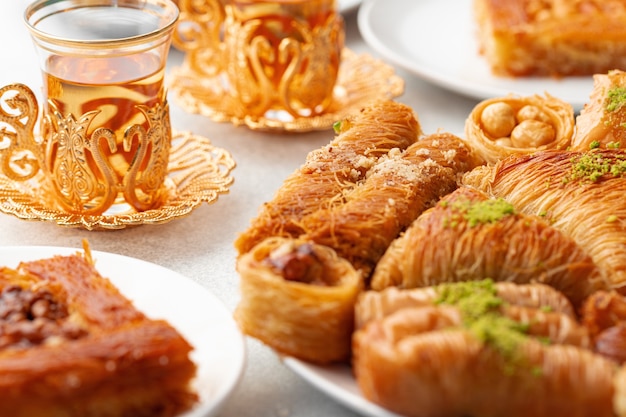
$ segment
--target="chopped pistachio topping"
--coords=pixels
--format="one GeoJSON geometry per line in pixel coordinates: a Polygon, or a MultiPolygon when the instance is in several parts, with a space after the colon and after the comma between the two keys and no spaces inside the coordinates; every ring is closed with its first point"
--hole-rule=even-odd
{"type": "Polygon", "coordinates": [[[497,294],[497,287],[491,279],[446,284],[442,284],[436,287],[438,296],[436,303],[456,306],[460,311],[464,326],[482,342],[492,347],[508,359],[516,359],[517,348],[527,337],[528,325],[516,321],[501,314],[500,308],[505,302],[497,294]]]}
{"type": "Polygon", "coordinates": [[[619,149],[620,147],[620,142],[608,142],[606,146],[607,149],[619,149]]]}
{"type": "MultiPolygon", "coordinates": [[[[503,199],[497,199],[474,202],[468,200],[462,201],[455,201],[451,206],[454,210],[460,214],[465,221],[472,227],[479,224],[490,223],[494,223],[509,215],[515,215],[515,208],[509,203],[503,199]]],[[[454,226],[459,220],[453,217],[447,224],[454,226]]]]}
{"type": "Polygon", "coordinates": [[[337,121],[333,123],[333,130],[335,134],[339,134],[341,131],[342,121],[337,121]]]}
{"type": "Polygon", "coordinates": [[[588,153],[571,158],[572,168],[571,179],[579,179],[594,182],[598,181],[601,177],[607,174],[611,174],[615,177],[623,176],[626,172],[626,159],[621,155],[616,155],[611,158],[606,157],[599,153],[588,153]]]}
{"type": "Polygon", "coordinates": [[[606,110],[610,112],[616,111],[626,104],[626,88],[622,87],[614,87],[609,89],[607,93],[606,106],[606,110]]]}

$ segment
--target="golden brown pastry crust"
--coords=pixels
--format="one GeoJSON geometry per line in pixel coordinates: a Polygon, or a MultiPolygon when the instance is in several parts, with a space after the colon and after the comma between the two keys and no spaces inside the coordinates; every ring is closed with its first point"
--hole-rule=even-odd
{"type": "Polygon", "coordinates": [[[571,150],[586,151],[595,147],[604,148],[626,148],[626,72],[615,70],[604,74],[597,74],[593,76],[594,83],[590,98],[576,119],[576,130],[572,140],[571,150]]]}
{"type": "Polygon", "coordinates": [[[356,297],[362,289],[362,278],[349,262],[341,258],[330,248],[302,240],[274,236],[263,241],[237,260],[237,269],[241,277],[240,284],[241,299],[235,311],[235,319],[244,333],[256,338],[281,353],[316,363],[328,363],[348,360],[350,355],[356,297]]]}
{"type": "Polygon", "coordinates": [[[251,223],[250,227],[236,239],[235,246],[239,254],[245,253],[262,240],[272,236],[297,237],[303,233],[300,223],[302,218],[322,208],[330,207],[341,202],[343,193],[365,177],[367,173],[377,162],[380,157],[386,155],[392,148],[404,149],[417,140],[422,133],[420,125],[412,109],[406,105],[390,100],[380,100],[369,104],[360,112],[350,116],[340,122],[337,136],[327,145],[308,154],[305,163],[285,180],[271,201],[264,204],[258,215],[251,223]]]}
{"type": "Polygon", "coordinates": [[[4,307],[0,325],[4,331],[0,341],[0,415],[23,417],[53,416],[104,416],[108,417],[131,416],[174,416],[191,407],[198,399],[190,384],[195,375],[196,367],[189,357],[192,347],[167,321],[148,319],[106,279],[100,276],[92,264],[79,254],[22,263],[17,270],[5,268],[0,271],[0,302],[4,307]]]}
{"type": "Polygon", "coordinates": [[[569,146],[574,132],[575,119],[572,105],[546,93],[545,95],[519,96],[515,95],[486,99],[477,104],[472,110],[465,123],[465,139],[474,151],[489,164],[493,164],[506,157],[512,155],[530,154],[541,150],[554,149],[566,150],[569,146]]]}
{"type": "Polygon", "coordinates": [[[548,224],[541,218],[517,212],[510,204],[491,199],[485,193],[462,186],[442,199],[440,203],[417,218],[402,236],[392,243],[378,264],[372,278],[371,287],[378,290],[391,286],[406,288],[422,287],[444,283],[490,278],[496,281],[508,281],[520,284],[534,282],[548,284],[561,291],[578,307],[592,292],[606,287],[604,277],[589,255],[570,238],[548,224]]]}
{"type": "Polygon", "coordinates": [[[614,291],[598,291],[589,297],[585,302],[581,310],[581,321],[587,328],[592,339],[594,350],[599,353],[622,364],[626,361],[626,351],[624,347],[626,343],[626,298],[614,291]]]}
{"type": "Polygon", "coordinates": [[[465,183],[486,192],[494,197],[501,197],[513,204],[520,212],[544,217],[551,225],[574,240],[592,259],[605,275],[609,288],[622,290],[626,285],[626,201],[623,196],[626,191],[626,179],[621,172],[626,154],[624,150],[598,150],[585,152],[547,151],[505,160],[493,167],[479,167],[464,178],[465,183]]]}
{"type": "MultiPolygon", "coordinates": [[[[412,289],[403,289],[396,287],[391,287],[375,291],[365,291],[360,294],[355,307],[355,328],[360,329],[371,321],[381,319],[405,308],[432,306],[436,302],[438,295],[435,285],[412,289]]],[[[532,309],[541,309],[558,313],[574,321],[577,317],[577,313],[572,304],[562,293],[544,284],[517,284],[509,282],[496,282],[495,286],[497,296],[505,302],[532,309]]]]}
{"type": "Polygon", "coordinates": [[[461,175],[476,166],[476,159],[461,139],[449,133],[437,133],[425,137],[410,146],[402,153],[397,152],[391,153],[372,168],[366,179],[344,195],[344,203],[327,209],[323,208],[303,218],[301,224],[306,238],[334,249],[341,256],[348,260],[368,278],[374,267],[391,242],[422,212],[433,205],[443,196],[456,188],[461,175]]]}
{"type": "MultiPolygon", "coordinates": [[[[454,306],[431,303],[425,306],[422,301],[412,305],[405,300],[403,307],[381,314],[375,314],[362,328],[355,332],[353,343],[353,369],[361,391],[366,398],[394,412],[410,417],[443,417],[475,415],[486,416],[547,416],[612,416],[613,378],[616,368],[614,363],[586,349],[585,329],[556,311],[549,314],[542,309],[522,308],[525,313],[507,315],[520,323],[543,322],[545,325],[530,328],[528,337],[517,348],[517,365],[490,344],[479,339],[473,331],[463,327],[459,310],[454,306]]],[[[370,291],[371,297],[394,298],[393,294],[423,290],[400,290],[390,288],[379,292],[370,291]]],[[[543,291],[554,291],[546,285],[543,291]]]]}
{"type": "Polygon", "coordinates": [[[480,50],[495,75],[516,77],[533,76],[551,76],[556,77],[602,73],[618,68],[626,69],[626,1],[620,0],[474,0],[475,21],[480,50]]]}
{"type": "Polygon", "coordinates": [[[622,366],[614,379],[614,386],[615,392],[613,400],[613,404],[616,416],[621,417],[626,417],[626,366],[622,366]]]}

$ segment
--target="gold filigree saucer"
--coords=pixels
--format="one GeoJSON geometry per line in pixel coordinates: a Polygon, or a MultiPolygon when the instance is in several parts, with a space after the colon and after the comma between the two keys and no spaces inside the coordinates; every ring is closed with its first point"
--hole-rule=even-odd
{"type": "Polygon", "coordinates": [[[349,114],[359,110],[363,103],[380,98],[394,98],[404,93],[404,80],[395,73],[393,68],[367,54],[358,55],[345,47],[342,53],[342,61],[333,95],[333,101],[326,112],[318,116],[296,118],[279,112],[273,115],[257,116],[245,115],[245,109],[232,98],[225,89],[226,84],[220,74],[210,78],[199,74],[186,62],[182,65],[173,69],[169,77],[169,94],[185,111],[203,115],[217,122],[230,122],[236,126],[244,125],[253,130],[300,132],[329,129],[337,121],[349,114]]]}
{"type": "Polygon", "coordinates": [[[209,139],[186,132],[173,132],[172,145],[168,167],[169,196],[160,207],[140,212],[131,212],[108,215],[85,215],[69,213],[47,206],[41,173],[27,181],[14,181],[0,174],[0,211],[27,220],[52,221],[62,226],[79,227],[89,230],[118,229],[136,225],[165,223],[173,219],[185,216],[204,202],[210,204],[216,202],[220,194],[229,193],[229,186],[235,181],[230,175],[236,164],[229,152],[213,146],[209,139]]]}

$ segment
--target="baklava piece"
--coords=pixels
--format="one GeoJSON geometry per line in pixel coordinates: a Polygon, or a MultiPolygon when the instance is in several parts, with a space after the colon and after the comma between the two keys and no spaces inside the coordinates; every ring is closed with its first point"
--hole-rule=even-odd
{"type": "Polygon", "coordinates": [[[587,297],[596,291],[607,287],[607,280],[588,254],[570,238],[540,217],[517,212],[513,205],[502,199],[491,199],[485,193],[466,187],[462,187],[445,197],[434,207],[417,218],[405,232],[392,243],[376,267],[371,284],[372,289],[380,290],[390,286],[405,288],[417,288],[445,283],[468,281],[489,277],[495,281],[506,281],[521,284],[537,282],[549,285],[559,290],[578,308],[587,297]]]}
{"type": "Polygon", "coordinates": [[[550,76],[554,77],[590,75],[616,69],[626,69],[626,0],[474,0],[474,5],[480,52],[487,60],[494,74],[501,76],[523,77],[528,76],[550,76]]]}
{"type": "Polygon", "coordinates": [[[189,357],[192,347],[167,321],[150,319],[141,312],[95,269],[90,256],[77,254],[21,263],[16,269],[0,268],[0,415],[15,417],[59,416],[64,417],[171,417],[189,409],[198,399],[191,384],[197,369],[189,357]]]}
{"type": "Polygon", "coordinates": [[[361,276],[346,259],[340,258],[332,248],[299,239],[274,237],[264,240],[237,260],[237,269],[241,277],[241,300],[235,311],[235,318],[243,333],[259,340],[280,353],[315,363],[343,362],[349,359],[354,321],[354,304],[363,286],[361,276]]]}
{"type": "Polygon", "coordinates": [[[615,70],[604,74],[597,74],[593,76],[593,89],[590,95],[590,99],[576,118],[576,131],[573,137],[571,150],[584,151],[596,148],[612,149],[619,148],[626,148],[626,72],[615,70]]]}
{"type": "Polygon", "coordinates": [[[626,149],[594,149],[586,152],[562,151],[544,151],[533,154],[507,158],[493,166],[478,167],[463,178],[464,184],[483,191],[493,198],[502,198],[511,204],[521,213],[540,216],[552,226],[571,239],[588,255],[606,278],[607,289],[613,289],[626,294],[626,201],[624,195],[626,188],[626,149]]]}
{"type": "Polygon", "coordinates": [[[513,417],[592,416],[613,417],[613,379],[618,368],[615,363],[589,350],[589,337],[586,329],[568,314],[571,308],[559,309],[567,300],[558,301],[559,292],[541,283],[522,286],[485,280],[473,282],[448,284],[421,289],[401,290],[392,287],[382,291],[364,293],[357,306],[357,321],[362,326],[355,332],[353,354],[354,370],[359,387],[366,398],[396,413],[409,417],[509,416],[513,417]],[[553,299],[552,304],[536,303],[541,299],[553,299]]]}
{"type": "Polygon", "coordinates": [[[521,96],[511,95],[483,100],[473,108],[465,123],[465,132],[466,140],[470,146],[486,163],[491,164],[512,155],[530,154],[538,151],[550,149],[564,150],[569,147],[574,133],[575,120],[573,108],[570,104],[548,94],[542,95],[521,96]]]}

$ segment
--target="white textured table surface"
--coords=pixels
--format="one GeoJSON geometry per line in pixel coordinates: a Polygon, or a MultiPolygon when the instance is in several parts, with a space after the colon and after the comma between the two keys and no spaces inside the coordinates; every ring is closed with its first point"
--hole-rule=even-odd
{"type": "MultiPolygon", "coordinates": [[[[217,203],[200,207],[186,217],[158,226],[149,225],[114,231],[90,231],[61,227],[51,223],[25,221],[0,213],[0,246],[44,245],[49,246],[81,247],[81,241],[87,237],[93,250],[117,253],[162,265],[200,283],[224,302],[230,310],[234,310],[239,298],[233,241],[248,225],[262,203],[270,199],[287,175],[300,165],[308,152],[329,142],[333,136],[332,131],[298,134],[279,134],[254,132],[244,128],[213,122],[201,116],[186,113],[171,100],[172,126],[178,130],[188,130],[210,139],[215,145],[231,152],[237,164],[233,174],[235,181],[228,194],[220,196],[217,203]]],[[[357,416],[353,412],[320,393],[283,365],[272,351],[254,340],[248,339],[246,366],[241,382],[218,414],[224,417],[340,417],[357,416]]],[[[41,79],[33,47],[28,33],[22,22],[22,14],[27,0],[3,1],[0,17],[0,54],[2,61],[0,68],[0,86],[18,82],[26,84],[38,94],[41,79]]],[[[405,82],[405,92],[398,100],[411,106],[418,116],[425,132],[430,133],[441,129],[461,135],[465,119],[476,102],[433,86],[398,69],[405,82]]],[[[363,41],[358,30],[355,10],[346,16],[347,46],[355,52],[376,55],[363,41]]],[[[180,64],[182,57],[180,52],[173,49],[168,66],[172,67],[180,64]]]]}

